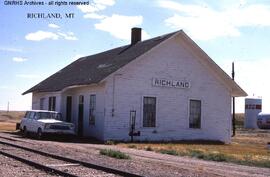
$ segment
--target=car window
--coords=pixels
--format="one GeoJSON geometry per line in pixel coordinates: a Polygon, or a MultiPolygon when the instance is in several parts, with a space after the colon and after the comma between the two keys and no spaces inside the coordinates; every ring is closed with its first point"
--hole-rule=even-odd
{"type": "Polygon", "coordinates": [[[40,112],[40,115],[39,119],[52,119],[53,117],[52,113],[53,114],[54,113],[48,112],[40,112]]]}
{"type": "Polygon", "coordinates": [[[27,111],[25,117],[29,119],[53,119],[62,120],[62,116],[61,113],[45,112],[37,112],[27,111]]]}
{"type": "Polygon", "coordinates": [[[57,113],[55,114],[56,116],[57,121],[58,120],[62,120],[62,116],[61,113],[57,113]]]}
{"type": "Polygon", "coordinates": [[[39,118],[40,120],[40,112],[37,112],[35,115],[34,119],[38,120],[39,118]]]}
{"type": "Polygon", "coordinates": [[[26,112],[24,117],[27,118],[29,118],[30,114],[30,112],[28,111],[26,112]]]}
{"type": "Polygon", "coordinates": [[[34,119],[35,113],[36,112],[31,112],[29,117],[30,119],[34,119]]]}

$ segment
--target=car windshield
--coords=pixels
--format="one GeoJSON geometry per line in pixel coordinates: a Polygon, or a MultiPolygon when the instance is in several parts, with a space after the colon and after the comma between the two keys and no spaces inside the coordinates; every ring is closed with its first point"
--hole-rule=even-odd
{"type": "Polygon", "coordinates": [[[60,113],[45,112],[40,112],[36,114],[38,120],[39,119],[53,119],[62,120],[61,115],[60,113]]]}

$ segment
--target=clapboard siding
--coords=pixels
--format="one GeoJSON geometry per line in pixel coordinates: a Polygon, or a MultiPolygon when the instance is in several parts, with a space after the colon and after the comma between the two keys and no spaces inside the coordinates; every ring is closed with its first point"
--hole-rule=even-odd
{"type": "Polygon", "coordinates": [[[220,140],[226,142],[230,142],[230,92],[201,64],[196,56],[185,49],[182,43],[179,39],[174,39],[155,48],[150,52],[129,64],[107,79],[107,83],[106,109],[112,110],[113,85],[115,84],[114,103],[115,114],[113,118],[110,113],[106,114],[105,123],[105,128],[104,139],[114,139],[129,140],[128,131],[129,133],[129,110],[136,110],[137,115],[136,120],[136,130],[141,130],[141,136],[135,138],[138,140],[171,140],[194,139],[220,140]],[[157,98],[156,124],[156,128],[144,128],[142,125],[142,118],[143,107],[142,102],[143,96],[153,96],[157,98]],[[198,99],[202,101],[202,110],[201,129],[189,129],[189,99],[198,99]],[[160,87],[156,87],[152,86],[152,78],[163,78],[177,80],[188,80],[191,84],[191,88],[187,89],[183,89],[160,87]]]}

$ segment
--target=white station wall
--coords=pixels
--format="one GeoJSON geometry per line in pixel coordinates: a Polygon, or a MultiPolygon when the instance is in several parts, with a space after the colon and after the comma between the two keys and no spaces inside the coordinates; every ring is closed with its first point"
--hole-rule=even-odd
{"type": "Polygon", "coordinates": [[[105,140],[111,139],[126,140],[131,140],[128,135],[129,129],[129,116],[130,110],[136,110],[136,130],[141,131],[141,136],[134,138],[138,140],[173,140],[194,139],[217,140],[225,142],[230,142],[231,130],[231,99],[229,91],[215,78],[214,73],[208,70],[197,60],[197,56],[188,51],[181,42],[176,40],[155,48],[153,51],[142,56],[121,69],[114,75],[108,78],[106,97],[106,110],[105,127],[105,140]],[[152,96],[157,98],[156,113],[156,128],[145,128],[142,126],[143,118],[143,96],[152,96]],[[201,129],[193,129],[189,128],[189,99],[197,99],[202,101],[201,129]],[[175,80],[185,80],[191,82],[191,87],[188,89],[157,87],[152,86],[152,78],[163,78],[175,80]],[[114,109],[114,116],[112,116],[112,109],[114,109]]]}

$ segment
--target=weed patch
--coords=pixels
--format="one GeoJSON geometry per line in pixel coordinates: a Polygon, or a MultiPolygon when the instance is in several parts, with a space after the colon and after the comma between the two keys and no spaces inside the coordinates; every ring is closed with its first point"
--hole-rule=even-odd
{"type": "Polygon", "coordinates": [[[138,147],[136,145],[132,144],[127,146],[129,147],[127,148],[131,148],[136,149],[138,147]]]}
{"type": "Polygon", "coordinates": [[[101,151],[100,149],[100,154],[103,155],[104,155],[118,159],[130,159],[132,158],[128,155],[120,151],[117,151],[109,149],[102,149],[101,151]]]}
{"type": "Polygon", "coordinates": [[[208,153],[198,150],[189,150],[188,155],[189,156],[201,159],[213,161],[220,161],[218,162],[225,161],[229,161],[230,157],[226,156],[225,154],[219,153],[208,153]]]}
{"type": "Polygon", "coordinates": [[[117,143],[115,141],[109,140],[104,143],[107,145],[116,145],[117,143]]]}
{"type": "Polygon", "coordinates": [[[177,151],[176,150],[168,149],[162,149],[158,151],[163,154],[176,155],[176,156],[179,155],[177,151]]]}
{"type": "Polygon", "coordinates": [[[146,151],[153,151],[152,147],[151,146],[147,146],[146,151]]]}

